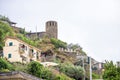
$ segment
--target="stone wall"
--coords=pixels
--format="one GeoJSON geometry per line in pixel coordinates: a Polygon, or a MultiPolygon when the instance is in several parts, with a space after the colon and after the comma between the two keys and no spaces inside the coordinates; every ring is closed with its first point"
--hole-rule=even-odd
{"type": "Polygon", "coordinates": [[[42,79],[41,79],[26,73],[18,71],[14,71],[12,72],[4,72],[0,73],[0,80],[44,80],[42,79]]]}

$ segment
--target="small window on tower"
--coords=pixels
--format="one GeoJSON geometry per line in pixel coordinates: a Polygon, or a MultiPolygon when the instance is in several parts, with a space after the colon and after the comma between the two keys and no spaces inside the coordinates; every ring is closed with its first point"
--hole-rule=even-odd
{"type": "Polygon", "coordinates": [[[53,27],[54,26],[54,22],[52,22],[53,27]]]}
{"type": "Polygon", "coordinates": [[[51,27],[51,23],[50,21],[50,25],[51,27]]]}

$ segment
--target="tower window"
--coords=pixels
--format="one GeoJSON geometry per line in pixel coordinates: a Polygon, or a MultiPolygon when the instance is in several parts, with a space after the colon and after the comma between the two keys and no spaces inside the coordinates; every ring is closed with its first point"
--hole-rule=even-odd
{"type": "Polygon", "coordinates": [[[9,46],[13,46],[13,42],[9,42],[9,46]]]}
{"type": "Polygon", "coordinates": [[[50,27],[52,25],[50,21],[50,27]]]}
{"type": "Polygon", "coordinates": [[[13,55],[9,53],[8,56],[8,58],[11,58],[12,56],[13,55]]]}
{"type": "Polygon", "coordinates": [[[54,22],[52,22],[53,27],[54,26],[54,22]]]}

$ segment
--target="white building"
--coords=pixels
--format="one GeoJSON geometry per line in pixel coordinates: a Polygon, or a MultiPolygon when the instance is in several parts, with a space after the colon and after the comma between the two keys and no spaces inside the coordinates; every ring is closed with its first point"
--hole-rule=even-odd
{"type": "Polygon", "coordinates": [[[41,59],[40,55],[41,57],[41,50],[35,47],[28,44],[21,40],[17,38],[11,37],[7,37],[5,40],[5,46],[3,48],[3,53],[4,59],[5,57],[8,61],[13,62],[25,62],[23,63],[29,62],[33,60],[36,61],[40,61],[41,59]]]}

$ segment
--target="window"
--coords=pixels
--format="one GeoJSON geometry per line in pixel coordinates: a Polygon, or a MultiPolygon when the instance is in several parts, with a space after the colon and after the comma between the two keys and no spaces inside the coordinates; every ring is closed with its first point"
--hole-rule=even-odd
{"type": "Polygon", "coordinates": [[[50,25],[51,27],[51,22],[49,23],[50,25]]]}
{"type": "Polygon", "coordinates": [[[9,42],[9,46],[13,46],[13,42],[9,42]]]}
{"type": "Polygon", "coordinates": [[[8,58],[11,58],[13,56],[10,54],[8,54],[8,58]]]}

